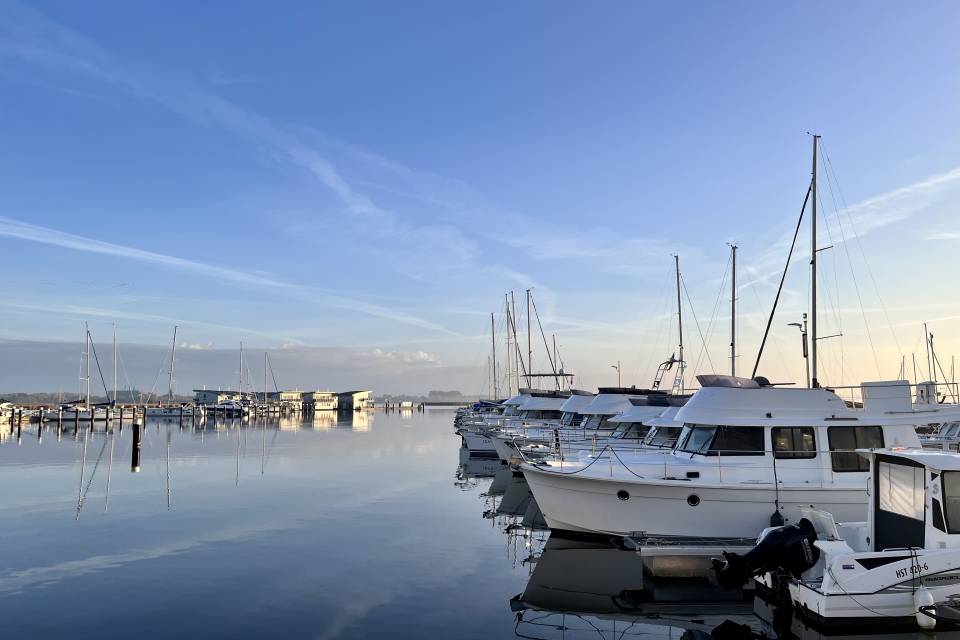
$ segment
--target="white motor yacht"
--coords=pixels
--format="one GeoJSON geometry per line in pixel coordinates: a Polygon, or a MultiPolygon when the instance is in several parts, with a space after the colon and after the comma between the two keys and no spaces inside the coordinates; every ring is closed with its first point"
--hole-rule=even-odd
{"type": "Polygon", "coordinates": [[[634,402],[645,402],[650,395],[666,396],[663,392],[654,391],[632,387],[600,387],[596,395],[591,397],[589,402],[577,408],[577,415],[582,416],[579,422],[572,420],[566,425],[561,424],[554,428],[543,429],[538,432],[533,431],[527,432],[527,440],[521,446],[525,446],[527,454],[536,453],[542,454],[549,452],[557,453],[565,449],[577,450],[585,447],[589,448],[598,441],[605,442],[616,429],[618,425],[609,422],[615,417],[630,409],[634,402]]]}
{"type": "Polygon", "coordinates": [[[487,434],[489,430],[503,426],[509,420],[519,415],[519,407],[531,397],[529,390],[521,389],[519,393],[500,403],[502,409],[498,411],[481,412],[461,419],[456,431],[462,438],[464,447],[468,449],[472,455],[497,455],[496,450],[492,441],[487,434]]]}
{"type": "Polygon", "coordinates": [[[185,404],[181,405],[173,405],[153,407],[145,407],[144,414],[146,418],[159,419],[175,419],[179,420],[181,418],[192,419],[194,412],[194,408],[192,405],[185,404]]]}
{"type": "Polygon", "coordinates": [[[755,538],[759,531],[772,524],[797,522],[803,509],[812,507],[832,512],[840,520],[862,520],[866,514],[866,481],[869,465],[854,451],[861,448],[920,447],[914,424],[928,422],[933,412],[960,418],[958,407],[939,405],[928,411],[916,411],[911,404],[909,385],[905,380],[885,384],[882,398],[865,388],[863,409],[853,409],[829,389],[779,388],[732,376],[698,376],[702,386],[674,417],[685,426],[674,448],[662,452],[618,453],[586,460],[525,464],[521,467],[549,525],[555,529],[623,535],[633,534],[678,537],[755,538]]]}

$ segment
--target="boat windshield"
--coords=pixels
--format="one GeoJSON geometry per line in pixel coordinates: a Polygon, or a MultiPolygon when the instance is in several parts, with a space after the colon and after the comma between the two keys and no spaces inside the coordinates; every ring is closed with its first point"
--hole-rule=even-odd
{"type": "Polygon", "coordinates": [[[523,412],[523,418],[533,420],[555,420],[561,418],[561,412],[557,410],[527,410],[523,412]]]}
{"type": "Polygon", "coordinates": [[[644,443],[647,446],[662,448],[671,448],[677,443],[679,435],[682,433],[683,427],[653,427],[647,434],[644,443]]]}
{"type": "Polygon", "coordinates": [[[505,416],[515,416],[519,415],[519,407],[515,405],[510,405],[505,408],[502,415],[505,416]]]}
{"type": "Polygon", "coordinates": [[[678,443],[677,448],[680,452],[707,455],[764,455],[764,429],[759,427],[739,427],[695,424],[687,425],[686,433],[678,443]]]}
{"type": "Polygon", "coordinates": [[[627,439],[642,440],[647,434],[650,428],[642,423],[638,422],[632,423],[620,423],[611,436],[616,439],[627,439]]]}
{"type": "Polygon", "coordinates": [[[951,422],[949,423],[944,423],[940,428],[939,432],[939,436],[943,438],[949,438],[956,437],[957,435],[958,428],[960,428],[960,423],[956,422],[951,422]]]}
{"type": "Polygon", "coordinates": [[[608,421],[613,416],[607,415],[587,415],[581,426],[586,429],[600,430],[605,428],[609,430],[608,421]]]}
{"type": "Polygon", "coordinates": [[[559,423],[563,426],[579,426],[583,419],[584,415],[574,412],[564,412],[559,423]]]}

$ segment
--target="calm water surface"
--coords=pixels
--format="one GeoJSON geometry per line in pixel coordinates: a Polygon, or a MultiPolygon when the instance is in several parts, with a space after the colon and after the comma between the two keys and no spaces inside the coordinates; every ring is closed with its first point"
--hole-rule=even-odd
{"type": "MultiPolygon", "coordinates": [[[[754,611],[754,601],[705,590],[702,584],[654,584],[644,578],[638,555],[603,541],[549,539],[525,482],[495,461],[465,459],[452,429],[453,411],[429,410],[424,414],[374,413],[266,423],[207,423],[202,429],[152,422],[140,429],[75,434],[31,425],[19,435],[4,424],[0,444],[0,614],[4,637],[209,637],[372,638],[701,638],[725,619],[776,638],[754,611]]],[[[793,621],[792,637],[821,637],[793,621]]],[[[960,638],[960,634],[906,634],[898,638],[960,638]]]]}

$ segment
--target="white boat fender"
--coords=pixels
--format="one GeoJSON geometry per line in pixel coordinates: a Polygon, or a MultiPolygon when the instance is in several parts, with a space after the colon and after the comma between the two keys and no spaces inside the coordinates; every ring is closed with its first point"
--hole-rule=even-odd
{"type": "Polygon", "coordinates": [[[920,628],[925,629],[934,629],[936,625],[936,620],[934,610],[935,601],[933,595],[927,587],[922,585],[914,592],[914,602],[916,609],[916,619],[920,628]]]}

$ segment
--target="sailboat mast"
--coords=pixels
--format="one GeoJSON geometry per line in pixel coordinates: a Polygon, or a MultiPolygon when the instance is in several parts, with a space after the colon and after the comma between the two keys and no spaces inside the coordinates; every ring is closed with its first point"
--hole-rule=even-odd
{"type": "Polygon", "coordinates": [[[491,342],[492,352],[491,359],[492,365],[492,399],[496,399],[499,395],[499,388],[497,376],[496,353],[495,322],[493,312],[490,316],[491,324],[491,342]]]}
{"type": "Polygon", "coordinates": [[[117,401],[117,344],[116,323],[113,323],[113,405],[116,405],[117,401]]]}
{"type": "Polygon", "coordinates": [[[817,364],[818,366],[817,352],[818,348],[817,327],[817,268],[816,264],[817,256],[817,206],[818,202],[817,181],[817,160],[818,144],[820,136],[813,134],[812,172],[811,193],[812,204],[811,227],[811,359],[811,388],[819,388],[817,364]]]}
{"type": "Polygon", "coordinates": [[[243,344],[241,340],[240,345],[240,359],[239,382],[239,394],[242,401],[243,395],[243,366],[244,368],[243,359],[243,344]]]}
{"type": "Polygon", "coordinates": [[[86,389],[85,396],[86,408],[89,409],[91,402],[90,377],[90,335],[88,323],[85,323],[85,332],[86,336],[85,347],[85,379],[86,389]]]}
{"type": "Polygon", "coordinates": [[[531,291],[528,287],[526,291],[526,304],[527,326],[528,357],[527,366],[527,373],[528,371],[527,381],[528,387],[533,388],[532,379],[533,370],[532,365],[532,352],[531,329],[531,291]]]}
{"type": "Polygon", "coordinates": [[[268,353],[266,350],[264,353],[264,387],[263,404],[267,405],[268,389],[267,375],[268,371],[268,353]]]}
{"type": "Polygon", "coordinates": [[[174,371],[175,357],[176,339],[178,327],[176,325],[174,328],[171,352],[170,366],[168,373],[168,401],[172,404],[174,397],[173,385],[174,379],[174,371]]]}
{"type": "Polygon", "coordinates": [[[507,380],[506,397],[512,397],[512,356],[511,333],[510,328],[512,324],[510,307],[508,295],[505,295],[506,341],[506,368],[507,380]]]}
{"type": "Polygon", "coordinates": [[[511,320],[511,326],[513,337],[513,345],[516,352],[514,359],[514,380],[515,378],[518,394],[520,387],[520,354],[521,352],[517,342],[516,323],[516,312],[514,291],[510,291],[510,300],[511,312],[510,316],[511,320]]]}
{"type": "Polygon", "coordinates": [[[736,253],[738,248],[736,244],[731,244],[731,340],[730,344],[731,352],[731,376],[736,376],[736,253]]]}
{"type": "Polygon", "coordinates": [[[683,372],[685,367],[684,352],[682,322],[681,283],[680,279],[679,256],[675,254],[675,265],[676,285],[677,301],[678,321],[679,343],[679,361],[678,365],[679,391],[683,394],[683,372]]]}

